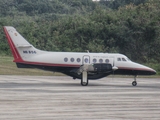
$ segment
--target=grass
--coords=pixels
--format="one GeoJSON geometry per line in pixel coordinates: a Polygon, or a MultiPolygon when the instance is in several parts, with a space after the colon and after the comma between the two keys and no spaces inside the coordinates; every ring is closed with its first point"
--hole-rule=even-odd
{"type": "Polygon", "coordinates": [[[16,64],[13,62],[13,57],[4,56],[0,56],[0,75],[36,75],[47,76],[60,75],[64,75],[60,73],[54,73],[49,71],[45,71],[37,69],[20,68],[17,68],[16,64]]]}

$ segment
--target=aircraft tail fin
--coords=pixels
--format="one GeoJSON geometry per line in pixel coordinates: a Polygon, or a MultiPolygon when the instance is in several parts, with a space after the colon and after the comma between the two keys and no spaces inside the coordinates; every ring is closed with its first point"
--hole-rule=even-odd
{"type": "Polygon", "coordinates": [[[27,40],[16,31],[16,29],[10,26],[4,26],[4,28],[3,26],[6,37],[8,41],[8,43],[12,52],[12,54],[14,58],[14,62],[23,62],[23,58],[25,58],[29,56],[33,56],[35,53],[36,55],[37,49],[32,46],[27,40]]]}

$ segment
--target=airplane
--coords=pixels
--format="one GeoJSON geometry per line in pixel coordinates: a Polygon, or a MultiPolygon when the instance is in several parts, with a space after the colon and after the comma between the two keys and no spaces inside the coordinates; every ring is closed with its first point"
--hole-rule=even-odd
{"type": "Polygon", "coordinates": [[[132,83],[133,87],[137,85],[137,83],[136,79],[138,75],[155,75],[156,71],[153,69],[143,65],[137,63],[132,61],[126,56],[122,54],[116,53],[99,53],[81,52],[57,52],[43,51],[36,48],[31,44],[22,36],[17,31],[14,27],[10,26],[4,26],[3,28],[11,50],[12,54],[14,58],[13,62],[15,62],[18,68],[35,68],[50,71],[56,72],[60,72],[69,76],[73,77],[73,79],[79,79],[81,80],[80,84],[83,86],[87,86],[89,82],[89,80],[94,80],[102,78],[107,76],[111,74],[118,75],[132,75],[134,76],[134,80],[132,83]]]}

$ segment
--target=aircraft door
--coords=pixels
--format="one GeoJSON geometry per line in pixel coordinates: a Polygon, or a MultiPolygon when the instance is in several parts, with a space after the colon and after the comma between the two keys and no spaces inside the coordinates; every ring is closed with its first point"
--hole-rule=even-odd
{"type": "Polygon", "coordinates": [[[109,62],[113,67],[115,65],[114,58],[109,58],[109,62]]]}
{"type": "Polygon", "coordinates": [[[90,64],[90,56],[86,55],[84,56],[83,56],[82,60],[82,64],[90,64]]]}

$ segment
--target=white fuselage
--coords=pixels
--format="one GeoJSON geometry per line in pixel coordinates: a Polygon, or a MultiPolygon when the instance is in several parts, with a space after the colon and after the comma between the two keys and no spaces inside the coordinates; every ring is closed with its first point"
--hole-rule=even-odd
{"type": "Polygon", "coordinates": [[[102,63],[108,63],[119,68],[134,69],[143,69],[154,70],[150,68],[140,64],[133,62],[124,55],[123,54],[107,53],[90,53],[66,52],[50,52],[38,50],[37,49],[33,52],[29,52],[29,50],[25,53],[24,54],[22,50],[18,50],[21,52],[22,58],[24,61],[29,62],[43,63],[52,64],[60,66],[76,66],[74,67],[80,66],[84,64],[102,63]]]}

